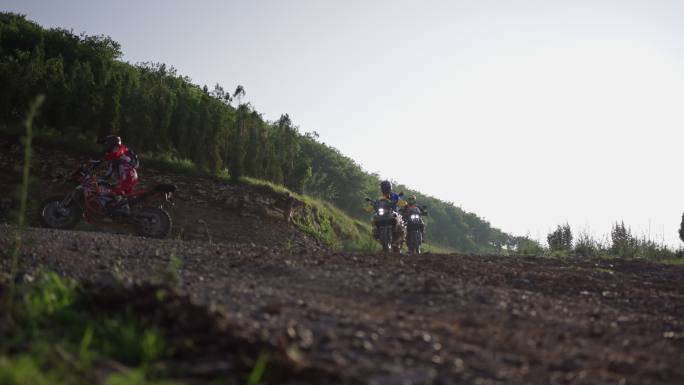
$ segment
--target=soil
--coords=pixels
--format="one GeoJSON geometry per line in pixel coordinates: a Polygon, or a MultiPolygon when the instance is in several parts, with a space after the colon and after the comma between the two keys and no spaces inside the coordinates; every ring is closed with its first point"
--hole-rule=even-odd
{"type": "MultiPolygon", "coordinates": [[[[34,274],[34,270],[46,268],[83,281],[100,282],[113,275],[130,283],[170,279],[167,271],[175,256],[183,262],[178,274],[182,291],[196,307],[174,317],[202,320],[197,309],[215,309],[235,336],[228,345],[208,327],[201,341],[204,351],[220,352],[266,350],[283,359],[274,361],[268,383],[398,384],[684,384],[684,266],[661,265],[644,261],[547,259],[543,258],[459,255],[437,255],[351,254],[301,248],[292,253],[279,246],[256,246],[199,241],[159,240],[94,232],[27,229],[21,261],[24,276],[34,274]]],[[[0,250],[7,250],[13,228],[0,224],[0,250]]],[[[8,269],[4,257],[2,270],[8,269]]]]}

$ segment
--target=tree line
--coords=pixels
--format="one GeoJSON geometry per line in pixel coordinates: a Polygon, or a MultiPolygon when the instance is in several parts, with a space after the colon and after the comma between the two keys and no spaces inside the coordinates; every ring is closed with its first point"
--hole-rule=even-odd
{"type": "MultiPolygon", "coordinates": [[[[39,94],[46,95],[42,111],[35,121],[36,128],[55,131],[65,137],[78,137],[91,140],[110,133],[118,133],[135,150],[142,153],[165,154],[174,158],[191,160],[198,168],[217,173],[227,171],[236,182],[244,175],[283,185],[294,191],[329,201],[353,217],[367,219],[361,208],[363,196],[378,194],[379,176],[363,170],[360,165],[334,148],[320,142],[315,132],[302,134],[286,113],[276,121],[267,121],[251,104],[241,102],[246,90],[239,85],[233,92],[216,83],[213,88],[197,85],[171,67],[160,63],[130,64],[121,60],[121,45],[107,36],[90,36],[59,28],[46,29],[20,15],[0,12],[0,124],[9,127],[20,124],[32,99],[39,94]]],[[[488,222],[449,203],[400,186],[408,194],[415,194],[422,203],[430,207],[430,240],[440,245],[462,251],[493,251],[517,247],[519,240],[491,226],[488,222]]]]}
{"type": "Polygon", "coordinates": [[[639,237],[633,234],[631,228],[621,221],[612,225],[610,234],[603,239],[596,239],[585,231],[581,232],[575,237],[570,227],[567,223],[558,226],[547,234],[547,246],[546,250],[538,242],[530,240],[526,246],[527,253],[537,255],[547,254],[553,256],[603,257],[624,258],[668,259],[684,257],[684,249],[674,249],[662,242],[657,242],[646,236],[639,237]]]}

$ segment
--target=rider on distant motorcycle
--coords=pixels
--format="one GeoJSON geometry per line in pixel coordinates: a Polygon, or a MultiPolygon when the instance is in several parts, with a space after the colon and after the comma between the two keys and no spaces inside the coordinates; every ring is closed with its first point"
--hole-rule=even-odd
{"type": "Polygon", "coordinates": [[[103,145],[105,150],[102,160],[109,162],[109,168],[105,176],[107,178],[113,177],[115,182],[109,191],[104,191],[104,195],[111,195],[113,199],[109,202],[105,208],[110,215],[115,212],[125,214],[131,212],[127,201],[127,197],[138,183],[138,177],[136,169],[138,166],[137,156],[123,144],[120,137],[115,135],[109,135],[99,139],[97,143],[103,145]]]}
{"type": "Polygon", "coordinates": [[[380,183],[381,193],[382,191],[383,197],[383,198],[389,200],[393,205],[393,209],[396,209],[397,205],[398,202],[400,198],[398,194],[394,193],[392,190],[392,183],[389,181],[385,180],[380,183]]]}
{"type": "Polygon", "coordinates": [[[421,207],[417,206],[417,199],[415,195],[412,195],[406,199],[407,204],[406,205],[402,210],[402,214],[407,212],[411,209],[416,209],[419,211],[418,212],[422,213],[421,207]]]}
{"type": "MultiPolygon", "coordinates": [[[[400,200],[400,195],[392,191],[392,184],[389,180],[385,180],[380,183],[380,188],[384,199],[385,199],[391,202],[393,211],[396,211],[398,204],[400,200]]],[[[399,223],[395,228],[393,234],[393,239],[394,247],[399,248],[404,241],[405,237],[405,229],[400,220],[399,223]]],[[[377,228],[373,228],[373,234],[375,238],[378,238],[377,228]]]]}
{"type": "MultiPolygon", "coordinates": [[[[412,213],[416,213],[420,215],[426,215],[427,213],[416,204],[417,199],[414,194],[406,199],[407,205],[401,209],[402,218],[403,217],[405,222],[408,222],[412,213]]],[[[421,219],[420,227],[421,235],[424,240],[424,236],[425,224],[421,219]]]]}

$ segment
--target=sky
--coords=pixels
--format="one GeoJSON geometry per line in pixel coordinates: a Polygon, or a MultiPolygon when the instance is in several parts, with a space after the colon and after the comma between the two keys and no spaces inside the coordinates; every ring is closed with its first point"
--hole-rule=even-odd
{"type": "Polygon", "coordinates": [[[681,152],[684,124],[684,2],[680,0],[629,1],[481,0],[408,1],[400,0],[307,0],[200,1],[2,0],[1,10],[22,13],[45,27],[61,27],[93,35],[107,34],[122,45],[123,59],[132,63],[150,61],[171,64],[195,83],[211,87],[218,82],[228,90],[243,84],[249,101],[270,121],[287,112],[302,132],[316,131],[322,140],[358,162],[364,168],[475,213],[504,231],[545,241],[546,233],[566,221],[575,230],[605,237],[615,221],[624,221],[638,235],[679,247],[678,230],[684,205],[681,152]]]}

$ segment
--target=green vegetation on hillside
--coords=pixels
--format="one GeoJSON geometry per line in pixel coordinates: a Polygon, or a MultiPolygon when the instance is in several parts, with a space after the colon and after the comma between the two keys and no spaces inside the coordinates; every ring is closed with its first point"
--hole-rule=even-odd
{"type": "MultiPolygon", "coordinates": [[[[361,209],[364,195],[377,196],[379,177],[364,171],[358,164],[335,149],[317,140],[316,134],[301,134],[288,115],[284,114],[275,122],[266,121],[251,105],[240,102],[246,91],[240,85],[232,94],[217,84],[212,89],[196,85],[167,65],[155,63],[131,64],[121,61],[121,45],[106,36],[77,35],[66,29],[46,29],[20,15],[0,12],[0,129],[11,131],[20,124],[31,100],[40,93],[46,96],[41,115],[36,118],[37,137],[47,132],[67,145],[76,137],[91,143],[98,137],[112,132],[120,134],[133,149],[149,158],[173,161],[176,165],[221,175],[229,175],[235,182],[244,176],[267,181],[332,204],[356,220],[367,221],[367,216],[361,209]]],[[[428,241],[445,249],[472,252],[490,252],[519,247],[520,238],[509,236],[474,214],[448,203],[401,186],[396,190],[417,195],[420,202],[430,208],[428,241]]]]}

